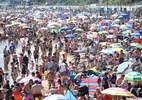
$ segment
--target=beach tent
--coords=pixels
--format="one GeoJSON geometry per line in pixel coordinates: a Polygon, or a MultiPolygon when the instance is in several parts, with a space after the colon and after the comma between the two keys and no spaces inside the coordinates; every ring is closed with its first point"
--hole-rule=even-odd
{"type": "Polygon", "coordinates": [[[77,100],[77,99],[73,94],[71,90],[68,90],[65,96],[67,98],[70,100],[77,100]]]}

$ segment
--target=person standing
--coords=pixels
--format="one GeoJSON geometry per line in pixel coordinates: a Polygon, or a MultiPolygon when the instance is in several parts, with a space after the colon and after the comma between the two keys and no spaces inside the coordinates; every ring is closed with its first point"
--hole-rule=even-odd
{"type": "Polygon", "coordinates": [[[4,98],[4,94],[2,90],[0,90],[0,100],[3,100],[4,98]]]}
{"type": "Polygon", "coordinates": [[[4,75],[2,69],[0,69],[0,88],[3,84],[4,80],[4,75]]]}
{"type": "Polygon", "coordinates": [[[125,53],[124,55],[123,50],[121,50],[118,58],[119,60],[119,64],[123,63],[124,61],[125,53]]]}
{"type": "Polygon", "coordinates": [[[9,85],[6,85],[6,89],[5,96],[5,100],[9,100],[12,95],[12,90],[9,85]]]}
{"type": "Polygon", "coordinates": [[[109,88],[108,81],[109,77],[108,79],[108,73],[106,71],[103,78],[103,85],[104,89],[105,89],[109,88]]]}
{"type": "Polygon", "coordinates": [[[48,79],[49,91],[51,87],[51,86],[52,84],[54,88],[55,86],[54,80],[55,78],[55,74],[53,69],[51,67],[50,70],[47,74],[46,79],[48,79]]]}
{"type": "Polygon", "coordinates": [[[40,84],[39,84],[38,80],[36,80],[34,85],[32,86],[31,91],[31,92],[33,96],[33,100],[36,100],[36,97],[41,98],[42,96],[42,92],[41,91],[44,87],[40,84]]]}
{"type": "Polygon", "coordinates": [[[32,78],[30,81],[29,79],[29,82],[24,86],[23,91],[25,94],[25,99],[28,100],[32,100],[32,94],[31,90],[33,82],[32,78]]]}
{"type": "Polygon", "coordinates": [[[60,67],[60,73],[65,76],[66,75],[67,67],[66,69],[67,66],[64,60],[63,60],[59,67],[60,67]]]}
{"type": "Polygon", "coordinates": [[[35,49],[33,55],[34,53],[35,64],[37,62],[38,63],[39,56],[39,52],[38,49],[35,49]]]}
{"type": "Polygon", "coordinates": [[[57,94],[65,95],[64,94],[64,92],[65,88],[62,84],[60,79],[59,78],[58,83],[57,94]]]}
{"type": "Polygon", "coordinates": [[[26,55],[23,57],[23,61],[26,67],[28,68],[28,64],[29,60],[27,56],[26,55]]]}

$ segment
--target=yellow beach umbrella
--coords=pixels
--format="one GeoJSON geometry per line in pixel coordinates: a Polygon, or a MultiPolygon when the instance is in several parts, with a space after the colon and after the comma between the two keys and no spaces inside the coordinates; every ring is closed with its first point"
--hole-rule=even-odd
{"type": "Polygon", "coordinates": [[[113,27],[119,27],[121,25],[115,24],[113,25],[111,26],[113,27]]]}
{"type": "Polygon", "coordinates": [[[23,23],[18,25],[21,27],[27,26],[27,24],[23,23]]]}
{"type": "Polygon", "coordinates": [[[93,32],[94,35],[98,35],[98,33],[97,32],[93,32]]]}

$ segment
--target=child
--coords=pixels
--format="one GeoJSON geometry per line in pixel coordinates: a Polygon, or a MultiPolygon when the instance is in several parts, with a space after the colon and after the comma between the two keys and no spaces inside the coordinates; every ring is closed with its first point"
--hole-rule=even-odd
{"type": "Polygon", "coordinates": [[[34,64],[33,59],[31,62],[31,68],[33,71],[34,64]]]}

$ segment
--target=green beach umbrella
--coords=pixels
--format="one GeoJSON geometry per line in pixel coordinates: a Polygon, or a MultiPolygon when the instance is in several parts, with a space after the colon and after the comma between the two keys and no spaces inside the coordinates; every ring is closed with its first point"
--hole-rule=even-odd
{"type": "Polygon", "coordinates": [[[77,32],[83,32],[83,29],[81,28],[76,29],[77,32]]]}
{"type": "Polygon", "coordinates": [[[128,72],[130,73],[126,74],[124,79],[130,81],[142,81],[142,74],[138,72],[128,72]]]}
{"type": "Polygon", "coordinates": [[[52,32],[58,33],[60,29],[60,26],[56,26],[56,28],[54,29],[50,28],[50,33],[54,33],[52,32]]]}
{"type": "Polygon", "coordinates": [[[12,21],[12,25],[18,25],[22,23],[16,21],[12,21]]]}
{"type": "Polygon", "coordinates": [[[137,48],[142,49],[142,45],[138,43],[131,43],[130,45],[137,48]]]}
{"type": "Polygon", "coordinates": [[[123,31],[122,34],[125,35],[130,34],[130,30],[125,30],[127,31],[123,31]]]}
{"type": "Polygon", "coordinates": [[[106,34],[108,32],[106,31],[99,31],[98,34],[106,34]]]}

